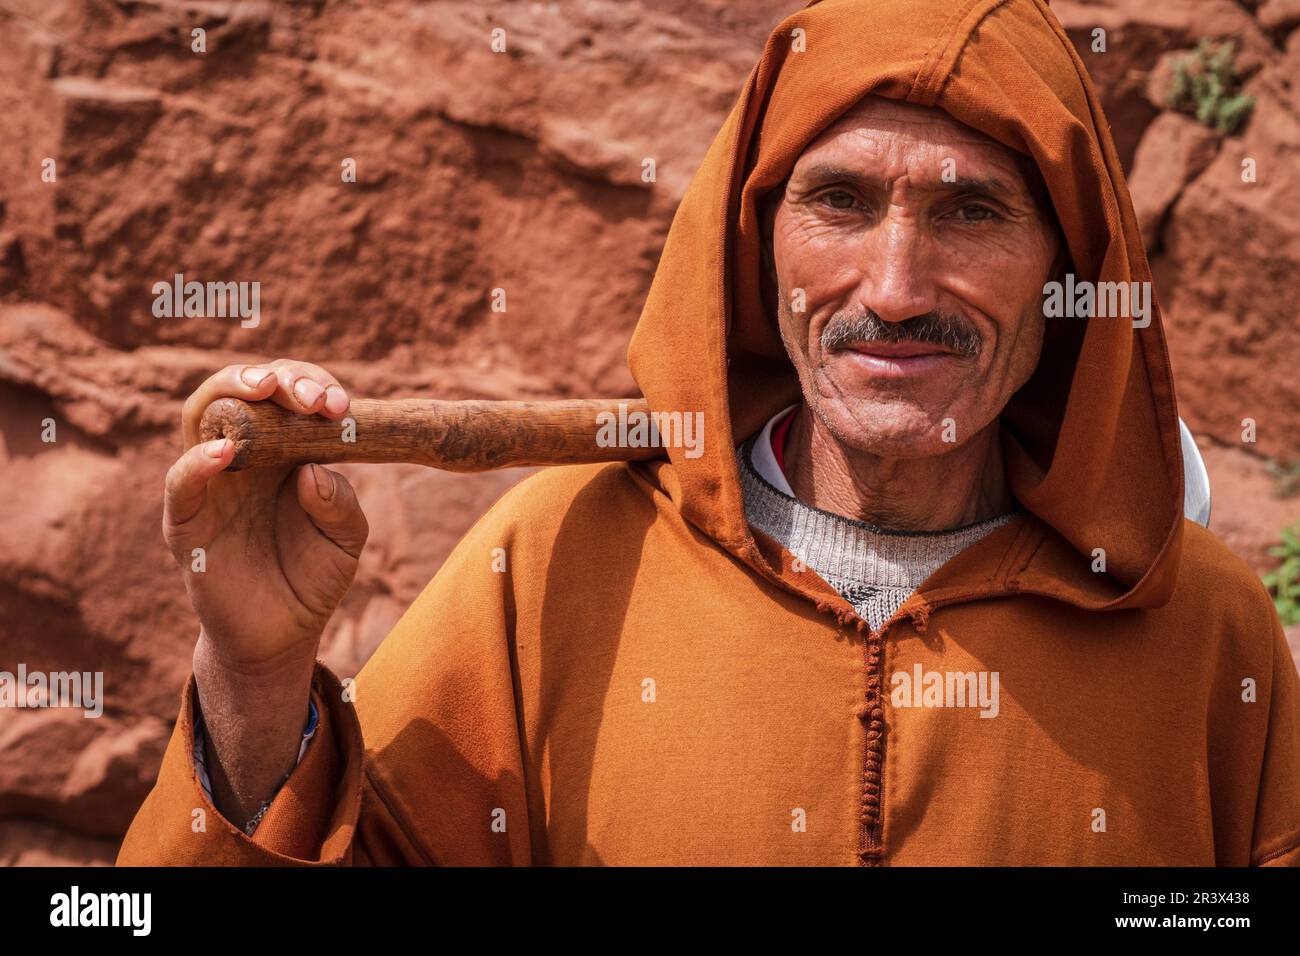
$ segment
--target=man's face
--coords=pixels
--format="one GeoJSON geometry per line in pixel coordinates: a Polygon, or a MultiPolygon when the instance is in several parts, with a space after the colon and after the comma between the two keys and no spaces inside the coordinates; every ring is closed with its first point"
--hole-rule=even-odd
{"type": "Polygon", "coordinates": [[[769,224],[782,337],[813,412],[841,444],[880,456],[914,458],[949,452],[992,422],[1035,369],[1043,342],[1042,290],[1060,246],[1051,213],[1035,197],[1017,153],[939,111],[869,96],[811,143],[797,161],[769,224]]]}

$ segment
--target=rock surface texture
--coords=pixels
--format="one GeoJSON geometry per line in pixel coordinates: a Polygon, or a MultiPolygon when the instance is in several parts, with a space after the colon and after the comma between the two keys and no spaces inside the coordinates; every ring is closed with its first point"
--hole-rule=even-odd
{"type": "MultiPolygon", "coordinates": [[[[799,4],[772,0],[591,0],[563,2],[338,0],[230,4],[177,0],[1,0],[0,14],[0,488],[0,669],[104,671],[106,711],[96,720],[69,709],[0,709],[0,864],[107,863],[154,775],[174,717],[198,626],[159,531],[163,473],[177,453],[180,402],[207,374],[226,364],[288,356],[326,365],[359,397],[531,398],[635,395],[624,354],[676,206],[771,28],[799,4]],[[153,285],[179,273],[200,281],[260,281],[260,320],[155,317],[153,285]],[[491,32],[504,28],[508,52],[492,52],[491,32]],[[492,289],[505,289],[507,311],[491,310],[492,289]],[[47,418],[58,440],[41,440],[47,418]]],[[[1202,443],[1215,489],[1213,529],[1262,572],[1281,527],[1300,516],[1300,499],[1274,496],[1300,455],[1300,333],[1295,304],[1300,287],[1300,7],[1289,0],[1056,2],[1055,7],[1104,98],[1145,229],[1180,389],[1180,411],[1202,443]],[[1204,38],[1234,37],[1256,107],[1245,127],[1228,138],[1164,107],[1160,87],[1172,56],[1204,38]],[[1242,442],[1243,418],[1256,422],[1257,442],[1242,442]]],[[[456,476],[409,466],[347,466],[373,527],[357,581],[323,641],[323,659],[343,677],[356,672],[467,528],[521,473],[456,476]]]]}

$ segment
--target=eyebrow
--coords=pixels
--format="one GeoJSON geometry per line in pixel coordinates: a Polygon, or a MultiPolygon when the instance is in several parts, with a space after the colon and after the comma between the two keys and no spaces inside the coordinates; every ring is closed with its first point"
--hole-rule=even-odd
{"type": "MultiPolygon", "coordinates": [[[[934,184],[920,187],[929,190],[948,189],[969,193],[1004,202],[1023,197],[1024,191],[1015,189],[997,177],[958,176],[951,182],[938,181],[934,184]]],[[[807,185],[842,180],[877,189],[883,188],[882,181],[857,170],[832,163],[816,163],[804,170],[796,178],[807,185]]]]}

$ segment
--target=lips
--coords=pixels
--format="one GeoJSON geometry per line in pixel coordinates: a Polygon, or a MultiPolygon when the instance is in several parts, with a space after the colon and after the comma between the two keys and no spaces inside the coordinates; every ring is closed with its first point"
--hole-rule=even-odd
{"type": "Polygon", "coordinates": [[[952,352],[932,343],[908,342],[878,342],[856,343],[845,346],[846,350],[863,355],[885,359],[902,359],[929,356],[950,356],[952,352]]]}
{"type": "Polygon", "coordinates": [[[936,370],[952,359],[957,357],[954,353],[932,343],[904,342],[888,343],[884,342],[853,343],[844,348],[845,356],[867,374],[875,378],[906,378],[925,374],[936,370]]]}

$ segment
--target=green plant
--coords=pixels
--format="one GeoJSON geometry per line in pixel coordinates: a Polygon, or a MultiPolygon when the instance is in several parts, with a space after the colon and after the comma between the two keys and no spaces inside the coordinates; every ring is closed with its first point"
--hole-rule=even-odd
{"type": "Polygon", "coordinates": [[[1268,471],[1275,482],[1274,497],[1289,498],[1300,494],[1300,460],[1293,461],[1289,464],[1284,464],[1270,458],[1267,462],[1268,471]]]}
{"type": "Polygon", "coordinates": [[[1263,576],[1263,582],[1272,594],[1276,608],[1284,626],[1300,623],[1300,523],[1293,527],[1282,529],[1282,544],[1269,550],[1270,555],[1281,558],[1279,566],[1263,576]]]}
{"type": "Polygon", "coordinates": [[[1167,101],[1170,108],[1189,113],[1224,136],[1232,134],[1245,122],[1255,103],[1254,97],[1240,92],[1240,77],[1235,68],[1235,45],[1231,40],[1216,44],[1208,39],[1202,39],[1195,50],[1175,61],[1167,101]]]}

